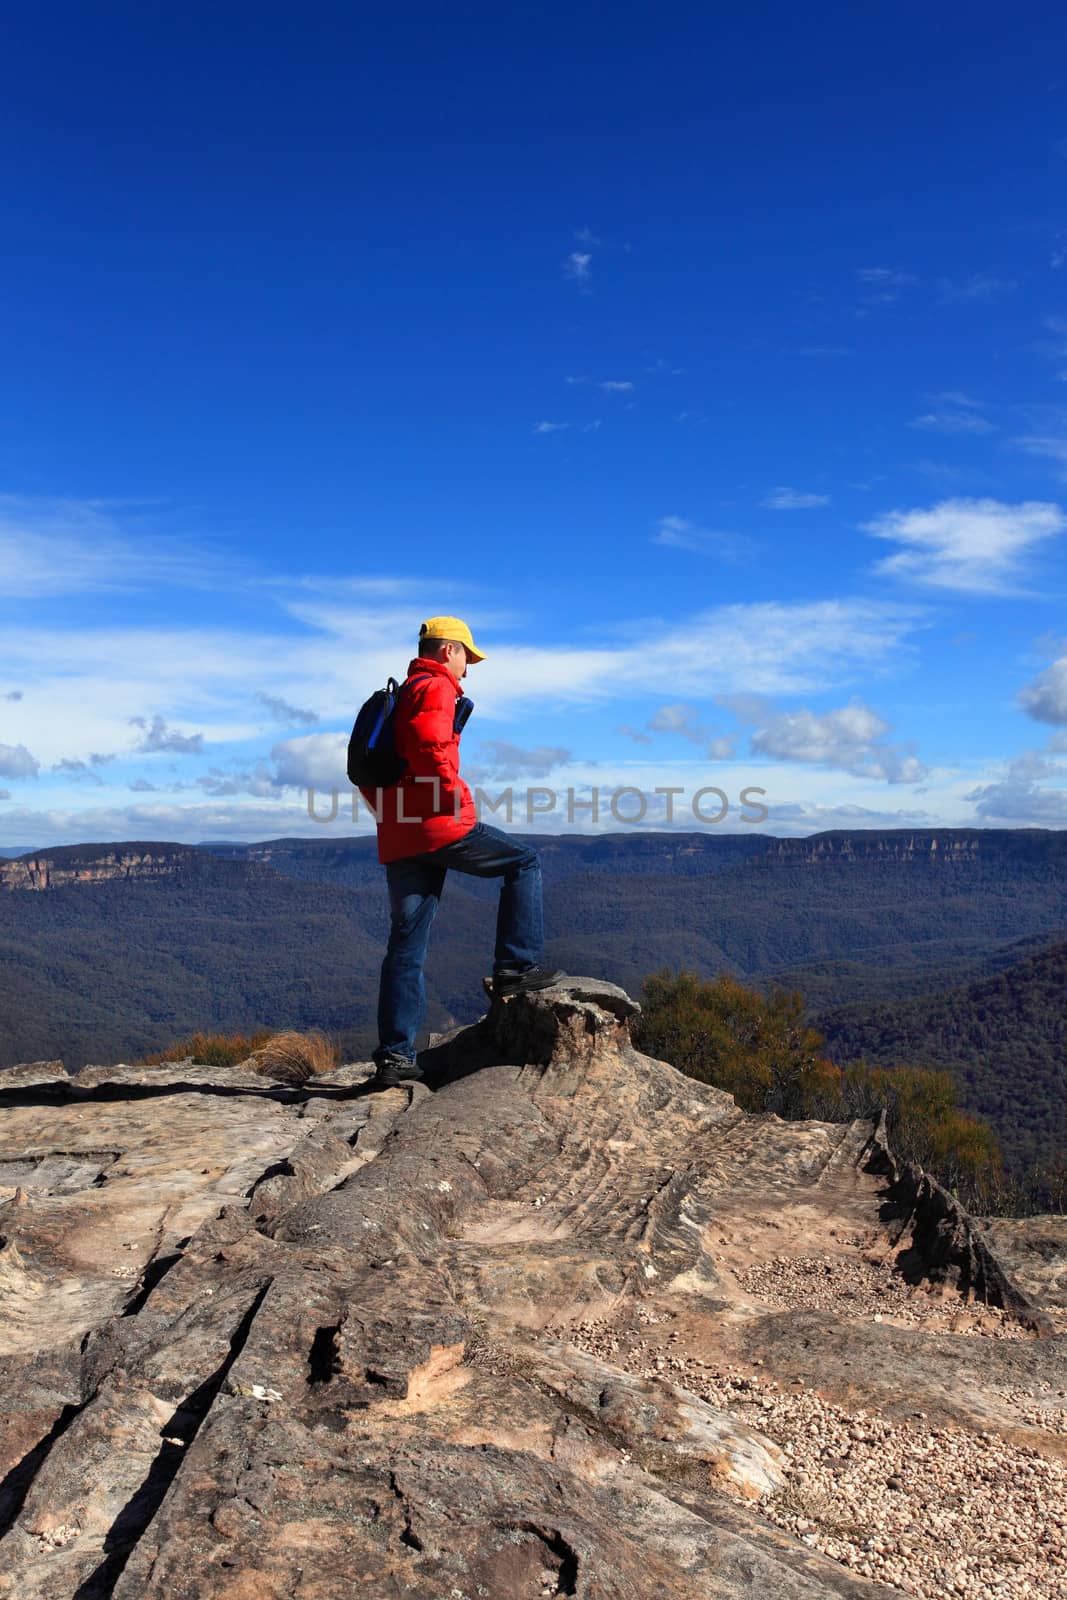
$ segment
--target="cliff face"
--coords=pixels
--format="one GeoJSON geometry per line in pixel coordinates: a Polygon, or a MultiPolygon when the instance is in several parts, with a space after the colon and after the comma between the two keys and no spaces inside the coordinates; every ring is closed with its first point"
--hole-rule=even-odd
{"type": "MultiPolygon", "coordinates": [[[[502,1003],[425,1054],[426,1082],[369,1094],[365,1064],[301,1086],[270,1085],[249,1069],[93,1067],[71,1081],[54,1062],[22,1067],[2,1085],[0,1307],[3,1317],[0,1459],[0,1595],[59,1600],[229,1600],[404,1595],[424,1600],[526,1600],[555,1594],[617,1600],[974,1594],[1056,1595],[1065,1575],[1063,1529],[1046,1515],[1066,1490],[1063,1334],[1017,1234],[1010,1272],[979,1228],[919,1172],[899,1169],[870,1124],[787,1123],[740,1113],[731,1099],[632,1049],[629,998],[613,985],[583,981],[502,1003]]],[[[1051,1219],[1042,1252],[1064,1245],[1051,1219]]]]}
{"type": "Polygon", "coordinates": [[[73,885],[117,880],[140,880],[173,877],[194,865],[202,856],[195,848],[164,844],[123,844],[112,848],[90,845],[59,848],[0,863],[0,890],[49,890],[73,885]]]}

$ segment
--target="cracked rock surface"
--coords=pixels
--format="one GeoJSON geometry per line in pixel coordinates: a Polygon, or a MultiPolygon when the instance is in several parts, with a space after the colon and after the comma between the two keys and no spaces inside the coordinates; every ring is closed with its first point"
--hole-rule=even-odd
{"type": "Polygon", "coordinates": [[[1064,1592],[1067,1431],[1061,1219],[1042,1219],[1039,1231],[974,1223],[921,1173],[898,1167],[872,1124],[787,1123],[740,1112],[731,1098],[633,1050],[628,1029],[635,1003],[613,984],[584,979],[503,1001],[423,1054],[426,1081],[371,1093],[367,1063],[300,1085],[271,1084],[251,1069],[94,1067],[71,1079],[53,1062],[0,1076],[0,1595],[25,1600],[336,1600],[347,1595],[445,1600],[675,1600],[881,1595],[1058,1596],[1064,1592]]]}

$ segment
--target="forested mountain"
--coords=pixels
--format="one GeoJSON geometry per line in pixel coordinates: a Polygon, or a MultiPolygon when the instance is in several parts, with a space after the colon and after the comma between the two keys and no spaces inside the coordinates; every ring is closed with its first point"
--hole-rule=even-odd
{"type": "Polygon", "coordinates": [[[1058,1153],[1067,1157],[1067,942],[1060,942],[990,978],[951,989],[943,993],[884,1004],[852,1004],[836,1008],[814,1018],[814,1025],[825,1035],[831,1057],[839,1063],[858,1058],[886,1065],[921,1065],[949,1070],[961,1085],[961,1103],[994,1124],[1009,1162],[1016,1169],[1058,1153]]]}
{"type": "MultiPolygon", "coordinates": [[[[944,830],[837,831],[804,839],[626,832],[613,835],[536,837],[545,875],[547,958],[570,971],[609,978],[637,995],[647,974],[668,967],[711,977],[723,971],[766,990],[776,983],[803,991],[809,1019],[834,1027],[835,1049],[868,1048],[872,1033],[886,1040],[914,997],[979,991],[977,1005],[993,1005],[982,986],[1067,938],[1067,834],[1044,830],[944,830]]],[[[375,996],[388,922],[384,878],[371,838],[340,838],[194,847],[149,842],[63,847],[0,862],[0,1063],[59,1056],[76,1070],[89,1060],[129,1059],[197,1029],[319,1026],[339,1034],[349,1054],[366,1056],[374,1041],[375,996]]],[[[449,874],[427,962],[428,1028],[473,1020],[483,1007],[480,979],[491,967],[497,884],[449,874]]],[[[1057,1077],[1043,1068],[1044,1023],[1035,1017],[1025,1056],[983,1075],[980,1042],[968,1047],[966,1103],[1027,1128],[1026,1149],[1038,1137],[1057,1077]],[[1009,1071],[1019,1078],[995,1106],[988,1084],[977,1101],[978,1083],[1009,1071]]],[[[1042,1016],[1051,1017],[1055,983],[1050,977],[1042,1016]]],[[[916,1020],[915,1048],[928,1034],[916,1020]]]]}

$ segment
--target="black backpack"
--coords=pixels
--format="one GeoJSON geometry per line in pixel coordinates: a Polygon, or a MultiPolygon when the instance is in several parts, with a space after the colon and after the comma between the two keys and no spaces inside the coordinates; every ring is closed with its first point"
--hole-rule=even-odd
{"type": "Polygon", "coordinates": [[[407,685],[432,674],[423,672],[413,675],[400,684],[392,676],[388,679],[386,688],[377,690],[365,701],[358,714],[349,740],[347,756],[347,773],[351,784],[361,788],[390,787],[399,781],[408,767],[406,761],[395,752],[393,730],[393,721],[400,694],[407,685]]]}

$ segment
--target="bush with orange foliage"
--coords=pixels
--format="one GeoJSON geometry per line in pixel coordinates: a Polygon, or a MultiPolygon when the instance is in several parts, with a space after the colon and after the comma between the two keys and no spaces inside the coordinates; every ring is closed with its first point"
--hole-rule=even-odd
{"type": "Polygon", "coordinates": [[[271,1037],[271,1029],[261,1029],[249,1034],[210,1034],[199,1032],[160,1051],[144,1056],[139,1065],[155,1066],[191,1058],[195,1065],[232,1066],[245,1060],[271,1037]]]}

